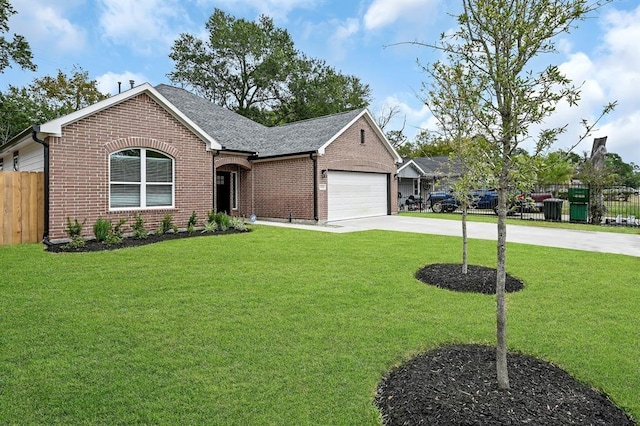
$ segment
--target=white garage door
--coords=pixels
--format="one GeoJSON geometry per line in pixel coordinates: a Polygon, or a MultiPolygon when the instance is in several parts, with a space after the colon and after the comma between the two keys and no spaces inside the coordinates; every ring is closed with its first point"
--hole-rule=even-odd
{"type": "Polygon", "coordinates": [[[365,217],[387,215],[387,174],[351,172],[329,171],[327,188],[328,192],[328,221],[365,217]]]}

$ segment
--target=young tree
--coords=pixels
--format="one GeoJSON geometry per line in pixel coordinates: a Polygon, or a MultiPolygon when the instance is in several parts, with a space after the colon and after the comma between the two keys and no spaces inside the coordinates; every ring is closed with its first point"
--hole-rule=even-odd
{"type": "Polygon", "coordinates": [[[468,209],[474,202],[473,191],[484,184],[492,183],[486,181],[489,171],[485,169],[487,164],[484,158],[486,150],[486,142],[483,137],[473,137],[477,129],[473,117],[473,109],[469,107],[469,100],[466,96],[465,70],[459,66],[450,66],[437,62],[430,68],[423,68],[431,77],[431,86],[423,85],[423,89],[426,93],[425,103],[429,108],[437,122],[444,139],[449,141],[448,146],[451,151],[450,156],[450,165],[457,164],[461,167],[461,175],[451,186],[454,195],[461,205],[462,213],[462,274],[468,274],[468,260],[467,215],[468,209]]]}
{"type": "MultiPolygon", "coordinates": [[[[460,71],[458,99],[464,99],[477,127],[488,142],[488,149],[485,154],[486,160],[490,165],[498,194],[497,278],[496,282],[497,328],[496,369],[498,388],[509,389],[507,360],[505,288],[506,272],[506,218],[508,194],[521,179],[522,175],[514,155],[522,141],[529,137],[530,126],[541,122],[554,111],[559,102],[564,100],[571,106],[578,104],[580,92],[553,64],[541,69],[536,69],[535,56],[555,51],[555,37],[568,31],[590,13],[609,1],[563,0],[462,0],[463,11],[458,17],[459,28],[451,35],[443,35],[436,45],[426,45],[441,50],[446,57],[441,66],[460,71]]],[[[536,153],[549,147],[564,127],[543,130],[537,140],[536,153]]]]}
{"type": "Polygon", "coordinates": [[[242,115],[266,125],[272,125],[339,112],[366,106],[369,102],[370,90],[368,85],[363,84],[355,77],[341,74],[321,60],[307,58],[295,50],[293,41],[286,30],[275,27],[271,18],[262,15],[256,23],[236,18],[216,8],[206,25],[209,36],[207,41],[190,34],[183,34],[175,41],[169,56],[174,62],[174,70],[168,74],[170,80],[187,88],[215,103],[235,111],[242,115]]]}
{"type": "Polygon", "coordinates": [[[35,71],[37,67],[32,61],[33,57],[29,44],[23,36],[15,34],[13,36],[13,40],[7,40],[3,34],[9,31],[8,21],[10,16],[14,15],[16,12],[13,8],[8,0],[0,0],[0,73],[3,73],[5,68],[10,67],[12,62],[14,62],[23,69],[35,71]]]}

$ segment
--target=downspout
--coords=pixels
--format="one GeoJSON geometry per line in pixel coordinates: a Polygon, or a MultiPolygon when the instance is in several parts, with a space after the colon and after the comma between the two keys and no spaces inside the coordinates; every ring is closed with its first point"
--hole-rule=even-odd
{"type": "Polygon", "coordinates": [[[49,209],[50,199],[50,182],[49,159],[49,144],[44,140],[38,139],[37,134],[40,129],[40,125],[32,125],[32,139],[43,146],[44,156],[44,223],[43,238],[42,242],[46,245],[50,245],[49,238],[49,231],[50,213],[49,209]]]}
{"type": "Polygon", "coordinates": [[[318,221],[318,187],[317,164],[317,154],[311,152],[310,157],[313,163],[313,215],[316,222],[318,221]]]}
{"type": "Polygon", "coordinates": [[[212,155],[212,211],[217,213],[216,202],[217,189],[215,158],[220,155],[220,151],[215,151],[212,155]]]}

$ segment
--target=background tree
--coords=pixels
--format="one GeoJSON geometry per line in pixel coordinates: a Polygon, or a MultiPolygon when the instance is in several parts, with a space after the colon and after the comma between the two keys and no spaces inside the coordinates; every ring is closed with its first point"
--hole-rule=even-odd
{"type": "Polygon", "coordinates": [[[362,83],[358,78],[341,74],[321,60],[307,57],[301,54],[295,59],[293,69],[287,80],[287,90],[283,91],[279,106],[275,105],[276,122],[271,124],[282,124],[365,107],[369,104],[370,90],[369,86],[362,83]]]}
{"type": "Polygon", "coordinates": [[[560,151],[553,152],[549,152],[548,154],[535,157],[531,160],[535,162],[535,166],[537,178],[537,183],[542,185],[549,184],[560,184],[569,183],[576,170],[576,164],[567,155],[567,153],[560,151]]]}
{"type": "Polygon", "coordinates": [[[401,154],[404,157],[416,158],[421,157],[448,156],[453,152],[453,148],[450,143],[450,140],[446,139],[442,135],[435,132],[423,129],[418,132],[412,141],[406,142],[400,146],[399,150],[407,155],[401,154]]]}
{"type": "MultiPolygon", "coordinates": [[[[400,129],[390,130],[388,127],[392,121],[400,112],[399,106],[396,105],[392,106],[384,106],[379,113],[376,114],[376,123],[385,134],[386,137],[391,144],[399,153],[404,159],[410,155],[404,155],[400,153],[400,148],[406,145],[409,139],[404,134],[404,130],[406,123],[406,116],[400,129]]],[[[401,151],[408,153],[411,151],[404,149],[401,151]]]]}
{"type": "MultiPolygon", "coordinates": [[[[457,96],[465,100],[477,126],[488,142],[485,158],[490,165],[498,194],[498,225],[496,297],[497,311],[496,374],[499,389],[509,389],[507,362],[505,288],[506,270],[506,215],[507,197],[522,176],[514,155],[521,142],[529,137],[529,127],[542,121],[554,111],[558,103],[564,100],[571,106],[576,105],[580,93],[554,64],[538,70],[533,60],[537,55],[555,51],[554,37],[568,31],[579,21],[607,1],[589,3],[585,0],[462,0],[463,11],[458,17],[459,28],[449,35],[443,34],[436,45],[428,45],[444,52],[443,66],[462,71],[457,82],[459,86],[457,96]]],[[[543,152],[565,128],[545,129],[537,139],[536,152],[543,152]]]]}
{"type": "Polygon", "coordinates": [[[81,109],[108,97],[97,89],[97,81],[89,79],[89,73],[76,65],[70,75],[64,74],[60,69],[55,76],[48,76],[37,78],[27,87],[21,87],[9,86],[6,92],[0,94],[0,144],[6,142],[20,132],[34,124],[45,122],[81,109]]]}
{"type": "Polygon", "coordinates": [[[32,61],[33,57],[28,43],[24,37],[20,35],[14,34],[12,40],[5,38],[4,34],[9,31],[8,21],[10,16],[17,14],[8,0],[0,0],[0,73],[4,73],[4,69],[11,66],[11,62],[14,62],[23,69],[35,71],[37,67],[32,61]]]}
{"type": "Polygon", "coordinates": [[[175,41],[169,56],[174,62],[174,70],[168,74],[170,80],[219,105],[266,125],[274,125],[364,107],[369,103],[369,86],[361,83],[356,77],[341,74],[323,61],[307,57],[295,50],[293,41],[286,30],[275,27],[271,18],[263,15],[255,23],[236,18],[217,8],[206,24],[209,36],[207,41],[190,34],[183,34],[175,41]]]}

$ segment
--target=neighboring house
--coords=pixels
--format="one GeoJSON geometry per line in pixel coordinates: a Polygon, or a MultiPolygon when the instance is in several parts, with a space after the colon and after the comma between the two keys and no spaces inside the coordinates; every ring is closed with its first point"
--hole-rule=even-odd
{"type": "Polygon", "coordinates": [[[207,101],[185,90],[165,85],[153,86],[144,84],[73,113],[26,130],[0,148],[0,162],[4,170],[45,171],[45,236],[52,240],[65,238],[66,219],[85,221],[84,236],[91,236],[93,224],[98,217],[114,220],[126,218],[130,226],[136,214],[141,214],[149,230],[155,229],[165,215],[171,214],[175,224],[184,228],[193,210],[202,219],[209,210],[224,211],[237,216],[321,223],[334,220],[396,213],[397,164],[402,161],[366,109],[357,110],[269,128],[207,101]]]}
{"type": "Polygon", "coordinates": [[[455,179],[459,177],[461,168],[457,163],[452,164],[449,156],[436,156],[432,157],[422,157],[405,159],[402,164],[398,166],[398,204],[404,204],[409,196],[425,199],[431,191],[437,191],[448,190],[455,179]]]}

